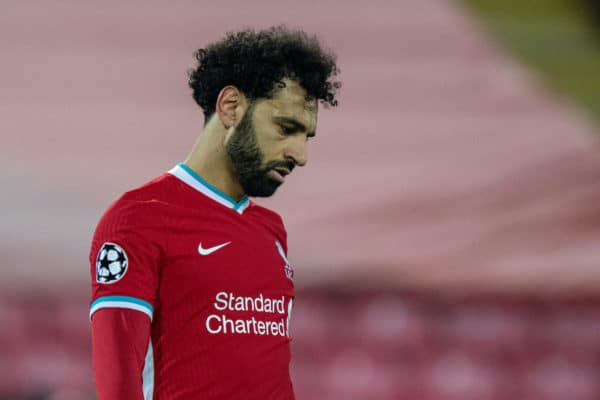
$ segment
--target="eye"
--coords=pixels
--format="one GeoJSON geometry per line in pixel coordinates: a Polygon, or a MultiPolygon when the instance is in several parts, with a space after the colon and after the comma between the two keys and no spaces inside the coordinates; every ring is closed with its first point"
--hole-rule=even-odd
{"type": "Polygon", "coordinates": [[[281,125],[281,130],[284,135],[291,135],[295,133],[295,129],[291,127],[281,125]]]}

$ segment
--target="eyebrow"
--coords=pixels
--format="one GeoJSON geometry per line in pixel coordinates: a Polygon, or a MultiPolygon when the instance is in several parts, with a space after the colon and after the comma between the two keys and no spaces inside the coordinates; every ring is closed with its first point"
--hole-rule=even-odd
{"type": "MultiPolygon", "coordinates": [[[[302,132],[307,131],[306,127],[303,123],[296,119],[292,117],[275,117],[274,119],[276,123],[292,125],[295,129],[302,132]]],[[[308,137],[312,137],[316,136],[316,131],[306,133],[308,137]]]]}

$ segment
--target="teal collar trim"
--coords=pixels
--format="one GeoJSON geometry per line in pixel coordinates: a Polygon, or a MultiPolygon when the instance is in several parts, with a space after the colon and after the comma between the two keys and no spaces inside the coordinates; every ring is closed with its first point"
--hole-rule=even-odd
{"type": "Polygon", "coordinates": [[[231,208],[241,214],[249,205],[250,200],[248,196],[244,196],[241,200],[236,202],[235,200],[218,189],[209,183],[201,177],[190,168],[183,163],[180,163],[169,172],[196,189],[217,202],[231,208]]]}

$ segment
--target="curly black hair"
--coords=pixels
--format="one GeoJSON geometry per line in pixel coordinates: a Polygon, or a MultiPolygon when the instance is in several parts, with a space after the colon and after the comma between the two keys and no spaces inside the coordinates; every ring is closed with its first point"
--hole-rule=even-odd
{"type": "Polygon", "coordinates": [[[277,88],[284,87],[283,80],[287,78],[297,81],[305,90],[309,99],[315,99],[327,106],[337,106],[336,92],[341,86],[341,82],[336,79],[340,71],[336,64],[336,56],[328,50],[323,49],[316,36],[310,36],[300,30],[291,30],[282,25],[259,31],[248,29],[237,32],[228,32],[224,39],[196,51],[194,55],[198,62],[198,67],[190,72],[189,85],[193,91],[193,97],[198,105],[202,108],[207,122],[214,112],[218,95],[222,88],[228,85],[236,86],[248,99],[271,98],[277,88]]]}

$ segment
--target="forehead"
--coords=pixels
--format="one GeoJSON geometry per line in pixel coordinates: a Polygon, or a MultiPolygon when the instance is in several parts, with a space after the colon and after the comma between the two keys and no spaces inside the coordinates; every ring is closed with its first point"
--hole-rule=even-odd
{"type": "Polygon", "coordinates": [[[317,112],[318,110],[317,101],[314,99],[306,100],[306,92],[297,82],[289,80],[284,80],[285,87],[276,90],[272,98],[265,101],[265,103],[273,117],[293,117],[299,119],[306,125],[310,127],[314,130],[316,123],[317,112]]]}

